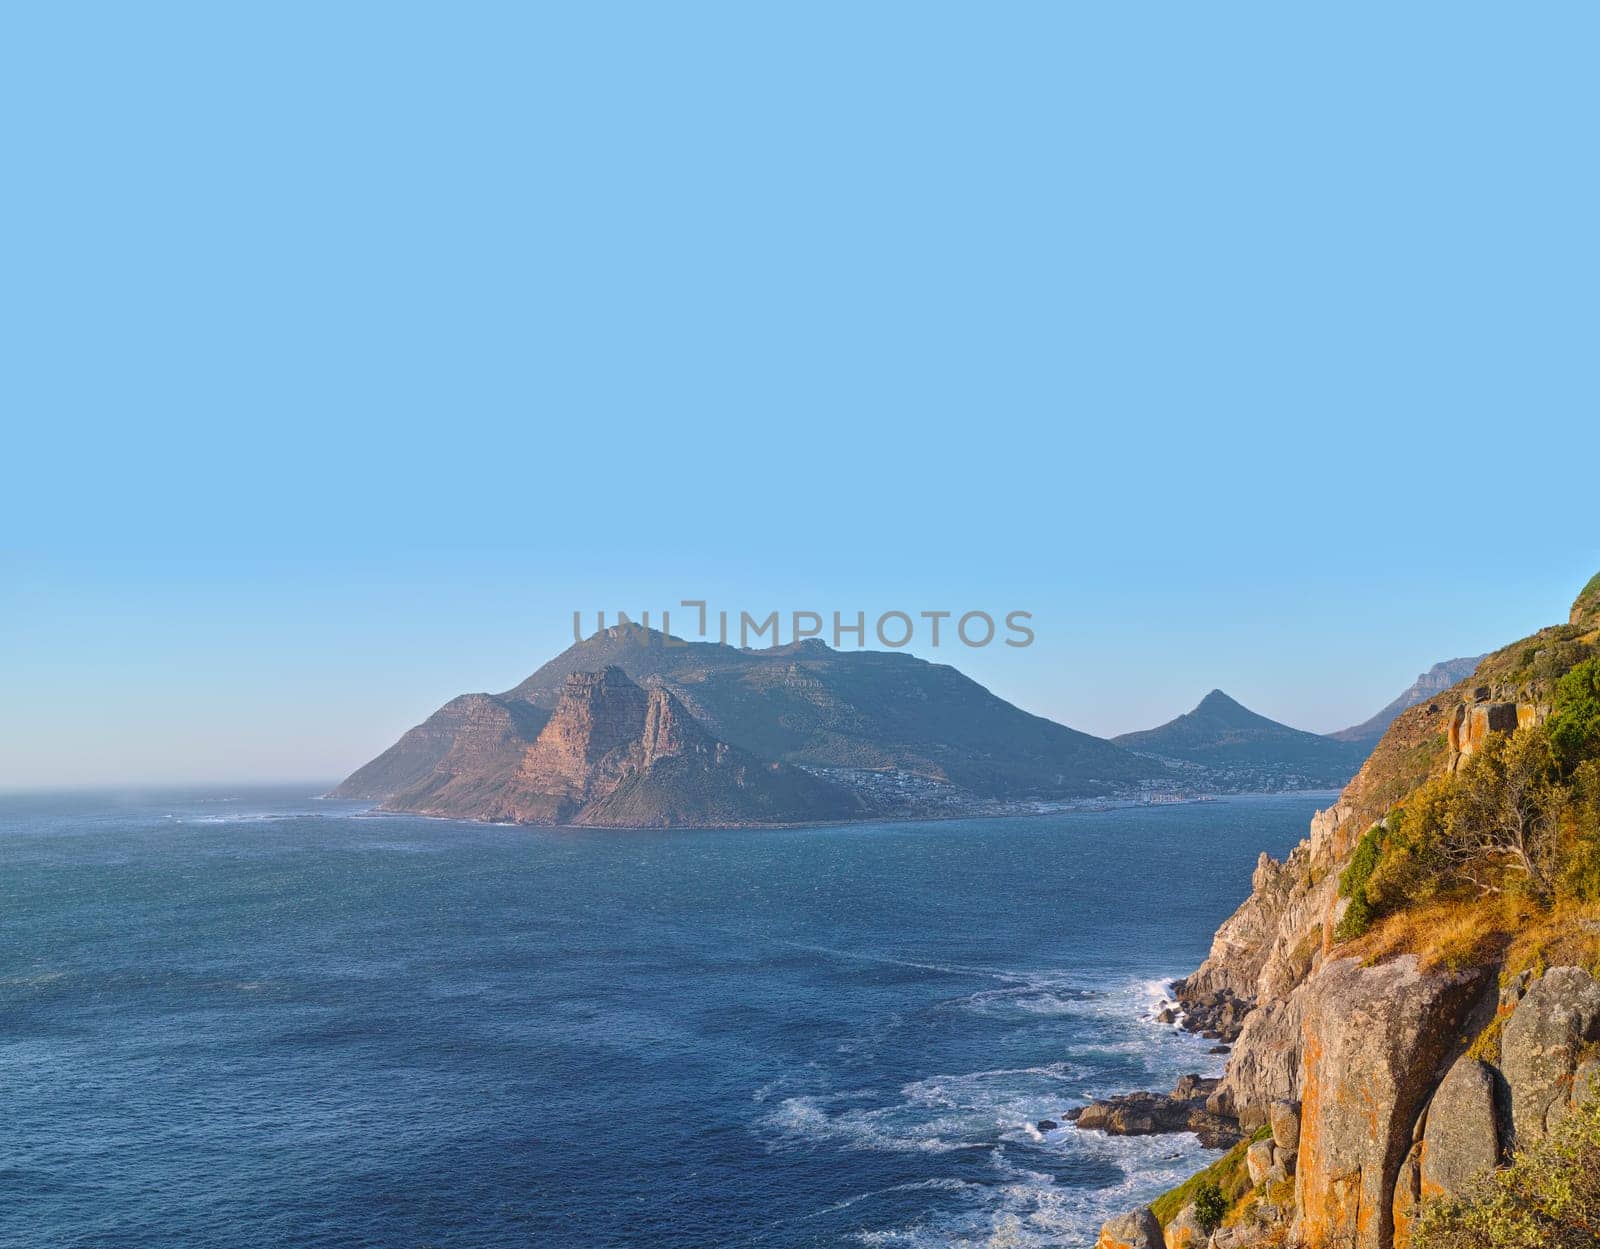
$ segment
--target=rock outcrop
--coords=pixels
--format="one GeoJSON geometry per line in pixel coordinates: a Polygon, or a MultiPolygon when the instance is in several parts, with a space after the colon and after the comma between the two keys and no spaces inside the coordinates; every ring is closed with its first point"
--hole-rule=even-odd
{"type": "Polygon", "coordinates": [[[1474,691],[1474,702],[1457,704],[1448,726],[1447,737],[1450,752],[1448,768],[1451,772],[1457,771],[1465,761],[1479,750],[1493,733],[1511,734],[1523,725],[1540,723],[1549,716],[1549,705],[1528,701],[1495,701],[1493,688],[1485,686],[1474,691]]]}
{"type": "Polygon", "coordinates": [[[1247,1002],[1254,1002],[1258,980],[1280,925],[1293,883],[1289,868],[1262,852],[1252,875],[1250,893],[1237,910],[1216,930],[1208,958],[1196,972],[1172,987],[1187,1010],[1213,1005],[1225,993],[1247,1002]]]}
{"type": "Polygon", "coordinates": [[[1497,1085],[1495,1069],[1481,1061],[1465,1055],[1454,1063],[1434,1094],[1425,1114],[1422,1136],[1418,1144],[1418,1195],[1423,1200],[1464,1190],[1479,1175],[1497,1165],[1501,1156],[1501,1128],[1497,1100],[1497,1085]]]}
{"type": "Polygon", "coordinates": [[[1292,1156],[1298,1151],[1300,1137],[1302,1108],[1299,1102],[1288,1100],[1278,1100],[1271,1103],[1268,1113],[1272,1140],[1276,1148],[1284,1154],[1292,1156]]]}
{"type": "Polygon", "coordinates": [[[1231,1116],[1210,1109],[1209,1101],[1218,1084],[1217,1080],[1188,1075],[1181,1078],[1171,1093],[1136,1092],[1093,1101],[1088,1105],[1067,1111],[1065,1117],[1081,1130],[1097,1130],[1112,1135],[1136,1136],[1178,1132],[1194,1132],[1208,1148],[1226,1148],[1239,1140],[1241,1135],[1237,1121],[1231,1116]]]}
{"type": "Polygon", "coordinates": [[[1096,1243],[1096,1249],[1164,1249],[1165,1242],[1161,1225],[1147,1206],[1107,1221],[1103,1226],[1096,1243]]]}
{"type": "Polygon", "coordinates": [[[1332,961],[1308,985],[1305,1005],[1302,1104],[1295,1192],[1298,1234],[1312,1247],[1349,1242],[1356,1249],[1388,1249],[1393,1237],[1392,1201],[1395,1182],[1411,1145],[1414,1125],[1466,1023],[1490,981],[1481,970],[1422,973],[1410,955],[1370,969],[1349,958],[1332,961]]]}
{"type": "Polygon", "coordinates": [[[1163,1230],[1165,1249],[1203,1249],[1209,1238],[1198,1220],[1195,1205],[1191,1202],[1183,1207],[1163,1230]]]}
{"type": "Polygon", "coordinates": [[[1512,1127],[1511,1147],[1519,1148],[1543,1137],[1570,1110],[1575,1093],[1586,1094],[1590,1068],[1585,1069],[1583,1081],[1579,1080],[1580,1067],[1593,1058],[1600,1039],[1600,985],[1585,970],[1571,966],[1552,969],[1531,985],[1505,1024],[1501,1039],[1500,1069],[1509,1092],[1512,1127]]]}

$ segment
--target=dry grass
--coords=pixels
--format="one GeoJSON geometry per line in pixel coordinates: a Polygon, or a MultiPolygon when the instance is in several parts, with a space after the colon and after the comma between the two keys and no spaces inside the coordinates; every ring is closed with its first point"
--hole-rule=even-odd
{"type": "Polygon", "coordinates": [[[1549,912],[1540,912],[1537,921],[1518,929],[1505,953],[1504,972],[1514,975],[1530,968],[1540,975],[1548,966],[1578,966],[1600,976],[1600,903],[1561,900],[1549,912]]]}
{"type": "Polygon", "coordinates": [[[1546,911],[1521,894],[1507,893],[1480,899],[1443,899],[1417,904],[1379,920],[1370,931],[1340,950],[1372,966],[1409,953],[1415,955],[1422,968],[1499,965],[1511,975],[1529,967],[1540,973],[1549,966],[1576,965],[1600,975],[1600,903],[1561,902],[1546,911]]]}
{"type": "Polygon", "coordinates": [[[1500,1044],[1504,1025],[1511,1012],[1509,1008],[1501,1007],[1473,1041],[1466,1052],[1468,1057],[1497,1066],[1500,1061],[1500,1044]]]}
{"type": "Polygon", "coordinates": [[[1443,899],[1417,904],[1379,920],[1367,934],[1349,943],[1345,951],[1372,966],[1408,953],[1415,955],[1421,968],[1474,966],[1499,962],[1517,934],[1541,914],[1535,905],[1519,895],[1497,895],[1483,899],[1443,899]]]}

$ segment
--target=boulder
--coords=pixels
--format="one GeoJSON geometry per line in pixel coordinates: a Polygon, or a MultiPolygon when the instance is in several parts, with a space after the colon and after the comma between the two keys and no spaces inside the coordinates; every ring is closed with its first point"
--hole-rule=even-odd
{"type": "Polygon", "coordinates": [[[1268,1139],[1251,1143],[1246,1152],[1246,1166],[1252,1186],[1259,1185],[1265,1181],[1274,1164],[1273,1145],[1268,1139]]]}
{"type": "Polygon", "coordinates": [[[1149,1207],[1143,1207],[1112,1219],[1103,1224],[1096,1245],[1096,1249],[1166,1249],[1161,1226],[1149,1207]]]}
{"type": "Polygon", "coordinates": [[[1308,1246],[1350,1245],[1355,1249],[1388,1249],[1393,1239],[1395,1182],[1412,1145],[1416,1120],[1466,1022],[1490,982],[1481,969],[1421,971],[1413,956],[1408,955],[1370,968],[1348,958],[1325,963],[1305,984],[1302,1101],[1295,1188],[1298,1208],[1297,1236],[1308,1246]]]}
{"type": "Polygon", "coordinates": [[[1300,1130],[1300,1105],[1298,1101],[1280,1099],[1272,1102],[1268,1108],[1268,1116],[1271,1127],[1273,1141],[1282,1150],[1292,1153],[1298,1149],[1300,1130]]]}
{"type": "Polygon", "coordinates": [[[1521,1148],[1543,1137],[1569,1110],[1579,1061],[1589,1056],[1583,1051],[1600,1039],[1600,985],[1589,973],[1578,967],[1556,967],[1530,986],[1503,1026],[1500,1068],[1509,1090],[1514,1148],[1521,1148]]]}
{"type": "Polygon", "coordinates": [[[1208,1237],[1197,1220],[1193,1203],[1189,1203],[1169,1222],[1164,1230],[1165,1249],[1200,1249],[1207,1244],[1208,1237]]]}
{"type": "Polygon", "coordinates": [[[1421,1149],[1419,1177],[1420,1195],[1424,1200],[1462,1192],[1474,1178],[1498,1164],[1500,1139],[1494,1071],[1482,1062],[1464,1055],[1452,1066],[1435,1093],[1427,1111],[1421,1149]]]}

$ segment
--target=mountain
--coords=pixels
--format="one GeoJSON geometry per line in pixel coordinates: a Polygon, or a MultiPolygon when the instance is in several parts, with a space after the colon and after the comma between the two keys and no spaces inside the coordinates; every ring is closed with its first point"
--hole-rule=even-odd
{"type": "Polygon", "coordinates": [[[758,651],[711,643],[687,643],[638,626],[612,626],[568,648],[517,686],[498,695],[468,695],[449,703],[333,791],[335,796],[409,802],[416,787],[435,783],[451,752],[504,760],[531,741],[563,700],[571,677],[615,667],[637,684],[668,691],[688,716],[716,739],[759,759],[812,768],[900,776],[980,799],[1071,798],[1114,794],[1145,781],[1170,780],[1169,769],[1094,737],[1024,712],[952,668],[899,653],[833,650],[817,639],[758,651]]]}
{"type": "Polygon", "coordinates": [[[1191,711],[1157,728],[1122,735],[1111,740],[1117,745],[1142,754],[1176,760],[1218,771],[1247,788],[1252,776],[1263,789],[1306,788],[1343,785],[1354,775],[1368,749],[1362,744],[1339,741],[1286,726],[1247,709],[1220,690],[1213,690],[1191,711]]]}
{"type": "Polygon", "coordinates": [[[861,800],[849,791],[791,766],[762,760],[713,736],[664,688],[643,689],[615,665],[594,672],[569,674],[551,711],[482,694],[459,697],[346,782],[340,792],[372,795],[375,785],[401,785],[385,795],[387,808],[430,815],[527,823],[638,827],[690,825],[700,827],[786,824],[851,818],[862,814],[861,800]]]}
{"type": "Polygon", "coordinates": [[[1076,797],[1102,794],[1164,773],[1101,739],[1018,709],[953,668],[896,652],[834,650],[817,639],[757,651],[713,643],[682,643],[637,626],[615,626],[572,646],[503,697],[548,707],[567,674],[605,663],[620,665],[634,680],[659,683],[672,690],[714,733],[758,755],[813,767],[895,770],[949,784],[983,797],[1076,797]]]}
{"type": "Polygon", "coordinates": [[[1335,740],[1362,744],[1369,748],[1377,743],[1394,719],[1403,711],[1441,693],[1471,676],[1485,656],[1461,657],[1436,664],[1418,677],[1414,683],[1376,714],[1362,723],[1327,735],[1335,740]]]}

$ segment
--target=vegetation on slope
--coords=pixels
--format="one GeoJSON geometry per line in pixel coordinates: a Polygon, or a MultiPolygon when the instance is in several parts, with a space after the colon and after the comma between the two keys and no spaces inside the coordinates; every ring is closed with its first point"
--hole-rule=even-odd
{"type": "Polygon", "coordinates": [[[1549,1137],[1520,1152],[1511,1166],[1487,1173],[1464,1194],[1436,1202],[1425,1210],[1413,1242],[1417,1249],[1591,1249],[1600,1242],[1600,1098],[1593,1098],[1562,1122],[1549,1137]]]}
{"type": "MultiPolygon", "coordinates": [[[[1600,656],[1581,659],[1553,680],[1550,716],[1541,724],[1527,724],[1510,733],[1493,733],[1456,771],[1425,782],[1364,835],[1340,879],[1340,893],[1350,900],[1334,936],[1343,941],[1365,938],[1359,950],[1374,962],[1407,949],[1436,961],[1471,963],[1504,956],[1515,941],[1573,935],[1591,913],[1600,914],[1600,656]]],[[[1600,941],[1575,951],[1584,966],[1600,962],[1600,941]]]]}
{"type": "Polygon", "coordinates": [[[1221,1158],[1152,1202],[1151,1209],[1160,1223],[1165,1227],[1189,1204],[1196,1201],[1205,1189],[1209,1199],[1209,1191],[1213,1188],[1219,1192],[1226,1208],[1230,1208],[1250,1193],[1251,1187],[1246,1162],[1246,1153],[1250,1144],[1270,1138],[1271,1127],[1262,1127],[1249,1139],[1239,1142],[1221,1158]]]}

